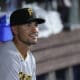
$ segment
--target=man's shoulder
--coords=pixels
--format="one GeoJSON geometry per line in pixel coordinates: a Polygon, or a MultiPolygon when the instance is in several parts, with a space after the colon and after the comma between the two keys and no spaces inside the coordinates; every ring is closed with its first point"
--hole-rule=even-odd
{"type": "Polygon", "coordinates": [[[15,48],[12,42],[13,41],[9,41],[7,42],[6,42],[0,45],[0,58],[3,57],[4,57],[6,60],[8,56],[8,58],[12,56],[14,57],[15,53],[14,55],[15,48]]]}
{"type": "Polygon", "coordinates": [[[1,44],[0,47],[0,59],[1,57],[5,57],[5,58],[9,56],[9,50],[12,50],[10,48],[11,44],[10,46],[11,42],[5,42],[1,44]]]}
{"type": "Polygon", "coordinates": [[[9,42],[5,42],[0,45],[0,52],[3,51],[4,52],[5,51],[9,51],[7,50],[13,48],[13,42],[11,41],[7,41],[9,42]]]}
{"type": "Polygon", "coordinates": [[[12,42],[10,40],[9,42],[3,43],[0,47],[0,64],[3,63],[5,64],[8,63],[6,64],[11,63],[15,61],[18,61],[18,56],[16,55],[16,51],[14,46],[12,42]]]}

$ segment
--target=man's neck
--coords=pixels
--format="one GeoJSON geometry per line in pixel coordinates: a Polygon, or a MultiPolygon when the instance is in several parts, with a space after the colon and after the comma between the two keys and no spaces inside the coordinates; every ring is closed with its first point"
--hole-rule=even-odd
{"type": "Polygon", "coordinates": [[[16,47],[19,51],[23,58],[25,59],[27,56],[28,51],[30,51],[30,46],[28,46],[25,44],[21,42],[14,40],[13,41],[16,46],[16,47]]]}

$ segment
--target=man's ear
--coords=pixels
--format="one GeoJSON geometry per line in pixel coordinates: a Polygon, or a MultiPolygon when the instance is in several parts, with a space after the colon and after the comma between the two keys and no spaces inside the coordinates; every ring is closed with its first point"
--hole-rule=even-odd
{"type": "Polygon", "coordinates": [[[12,32],[14,35],[17,34],[17,26],[12,26],[11,31],[12,29],[12,32]]]}

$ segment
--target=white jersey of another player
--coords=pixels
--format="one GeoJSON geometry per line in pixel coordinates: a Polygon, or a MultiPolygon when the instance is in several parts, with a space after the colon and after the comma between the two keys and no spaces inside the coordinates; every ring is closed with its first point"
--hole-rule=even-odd
{"type": "Polygon", "coordinates": [[[35,59],[31,52],[28,52],[27,57],[25,60],[23,59],[20,53],[12,41],[9,41],[9,42],[1,44],[0,47],[0,80],[36,80],[36,75],[35,74],[36,68],[35,59]]]}

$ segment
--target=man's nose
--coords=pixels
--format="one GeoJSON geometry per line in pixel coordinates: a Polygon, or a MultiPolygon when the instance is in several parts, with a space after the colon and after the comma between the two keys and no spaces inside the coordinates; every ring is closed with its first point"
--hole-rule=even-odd
{"type": "Polygon", "coordinates": [[[38,34],[39,30],[38,27],[34,27],[36,26],[32,27],[32,32],[37,32],[38,34]]]}

